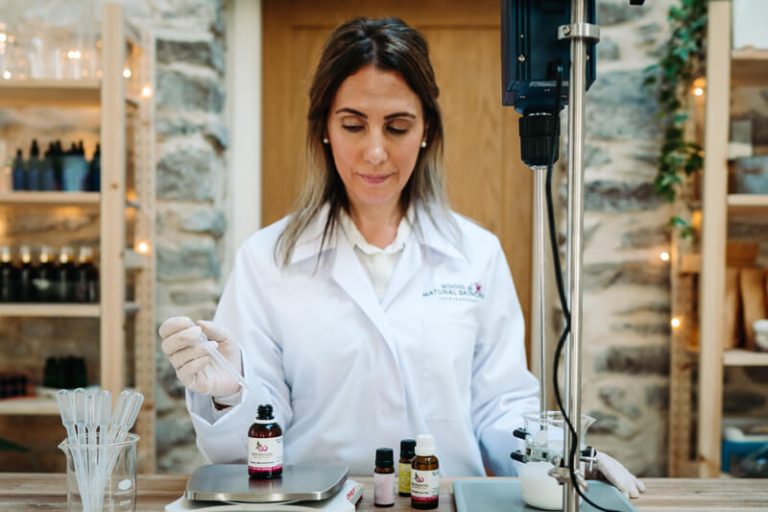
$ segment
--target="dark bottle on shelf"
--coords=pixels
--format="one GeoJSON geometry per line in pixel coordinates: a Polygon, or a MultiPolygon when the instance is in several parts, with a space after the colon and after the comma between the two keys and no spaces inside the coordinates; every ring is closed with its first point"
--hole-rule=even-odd
{"type": "Polygon", "coordinates": [[[40,151],[37,140],[34,138],[31,144],[29,158],[27,162],[27,180],[28,190],[33,191],[41,190],[40,176],[42,165],[40,158],[40,151]]]}
{"type": "Polygon", "coordinates": [[[59,262],[56,274],[56,289],[58,302],[75,302],[76,270],[74,262],[74,252],[71,246],[65,246],[61,248],[59,255],[59,262]]]}
{"type": "Polygon", "coordinates": [[[99,301],[99,272],[93,262],[93,249],[87,246],[83,246],[79,248],[78,260],[74,274],[74,299],[77,302],[90,303],[95,303],[99,301]]]}
{"type": "Polygon", "coordinates": [[[100,164],[100,144],[97,143],[95,151],[89,165],[86,190],[96,192],[100,190],[101,167],[100,164]]]}
{"type": "Polygon", "coordinates": [[[18,289],[19,269],[13,262],[10,246],[0,246],[0,302],[16,302],[18,299],[18,289]]]}
{"type": "Polygon", "coordinates": [[[32,252],[30,246],[26,245],[19,246],[19,255],[21,263],[19,269],[19,284],[17,297],[20,302],[33,302],[35,299],[35,292],[33,282],[33,276],[35,269],[32,260],[32,252]]]}
{"type": "Polygon", "coordinates": [[[35,268],[33,274],[33,283],[34,297],[36,302],[52,303],[57,301],[58,296],[55,284],[57,269],[53,257],[53,253],[51,248],[47,246],[42,246],[40,250],[39,259],[39,263],[35,268]]]}
{"type": "Polygon", "coordinates": [[[56,190],[54,175],[53,164],[54,147],[52,143],[50,143],[44,154],[44,158],[40,162],[40,168],[38,176],[39,184],[39,190],[44,191],[52,191],[56,190]]]}
{"type": "Polygon", "coordinates": [[[19,147],[13,160],[12,169],[12,187],[14,191],[24,191],[28,190],[28,186],[27,173],[24,162],[21,149],[19,147]]]}
{"type": "Polygon", "coordinates": [[[64,151],[60,140],[54,141],[54,151],[52,155],[52,165],[54,177],[55,190],[62,190],[63,170],[63,155],[64,151]]]}

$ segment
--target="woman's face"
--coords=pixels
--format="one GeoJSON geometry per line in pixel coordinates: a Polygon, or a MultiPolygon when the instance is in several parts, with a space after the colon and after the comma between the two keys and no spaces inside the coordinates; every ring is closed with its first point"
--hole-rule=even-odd
{"type": "Polygon", "coordinates": [[[337,170],[345,187],[353,214],[373,212],[392,214],[397,210],[400,195],[414,169],[424,136],[425,130],[421,101],[397,72],[380,70],[370,65],[347,77],[342,83],[332,103],[327,122],[327,132],[337,170]]]}

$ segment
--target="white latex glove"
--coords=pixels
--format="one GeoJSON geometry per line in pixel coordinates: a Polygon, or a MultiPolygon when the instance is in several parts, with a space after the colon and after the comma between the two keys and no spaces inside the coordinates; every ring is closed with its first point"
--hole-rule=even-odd
{"type": "Polygon", "coordinates": [[[597,452],[596,470],[600,473],[602,477],[615,487],[626,496],[633,498],[638,498],[640,494],[645,492],[646,488],[644,483],[635,476],[622,464],[612,457],[602,452],[597,452]]]}
{"type": "Polygon", "coordinates": [[[189,390],[215,397],[226,397],[237,393],[241,387],[238,381],[216,363],[204,345],[206,343],[214,343],[216,349],[222,353],[235,369],[242,369],[240,347],[233,341],[228,329],[209,321],[193,321],[186,317],[170,317],[159,327],[159,334],[163,339],[161,347],[175,370],[178,378],[189,390]]]}

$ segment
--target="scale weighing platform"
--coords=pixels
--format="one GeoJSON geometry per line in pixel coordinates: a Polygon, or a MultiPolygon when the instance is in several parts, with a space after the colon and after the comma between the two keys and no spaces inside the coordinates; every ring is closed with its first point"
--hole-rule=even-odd
{"type": "MultiPolygon", "coordinates": [[[[490,511],[505,512],[542,512],[542,510],[525,504],[522,498],[521,480],[501,480],[491,479],[489,480],[478,480],[456,481],[453,486],[457,512],[486,512],[490,511]]],[[[602,507],[622,512],[636,512],[635,508],[630,504],[628,499],[614,487],[601,481],[589,480],[587,494],[590,499],[602,507]]],[[[579,508],[581,512],[596,512],[597,510],[586,502],[582,502],[579,508]]]]}
{"type": "Polygon", "coordinates": [[[339,511],[354,510],[354,505],[361,497],[362,485],[347,479],[348,469],[347,465],[312,464],[284,465],[282,477],[264,480],[250,478],[245,464],[212,464],[199,467],[190,477],[183,497],[166,507],[166,511],[202,510],[211,511],[294,511],[317,510],[339,511]]]}

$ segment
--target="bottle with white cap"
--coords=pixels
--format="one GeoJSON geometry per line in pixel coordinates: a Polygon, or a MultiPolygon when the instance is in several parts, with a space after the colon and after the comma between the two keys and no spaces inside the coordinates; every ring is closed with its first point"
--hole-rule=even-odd
{"type": "Polygon", "coordinates": [[[419,435],[416,442],[415,457],[412,462],[411,479],[411,507],[417,509],[436,509],[439,504],[439,489],[440,485],[439,468],[439,462],[435,454],[434,438],[430,435],[419,435]]]}

